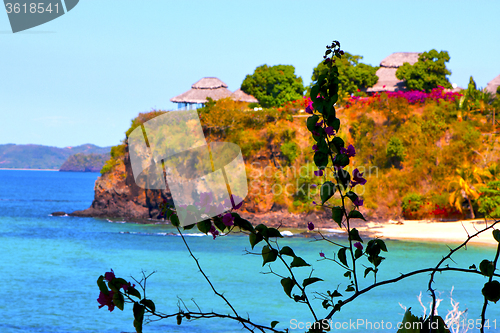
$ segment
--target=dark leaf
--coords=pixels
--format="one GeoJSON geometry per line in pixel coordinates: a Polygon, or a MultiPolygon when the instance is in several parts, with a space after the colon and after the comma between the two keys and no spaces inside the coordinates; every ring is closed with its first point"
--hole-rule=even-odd
{"type": "Polygon", "coordinates": [[[357,229],[356,228],[352,228],[349,233],[350,238],[352,241],[356,241],[363,242],[363,241],[359,235],[359,233],[357,229]]]}
{"type": "Polygon", "coordinates": [[[499,299],[500,301],[500,284],[497,280],[493,280],[490,282],[486,282],[482,290],[482,293],[487,300],[496,303],[499,299]]]}
{"type": "Polygon", "coordinates": [[[357,210],[353,210],[349,213],[349,217],[350,219],[357,218],[361,219],[365,221],[366,221],[366,220],[362,214],[357,210]]]}
{"type": "Polygon", "coordinates": [[[498,242],[500,242],[500,230],[495,230],[497,229],[493,230],[492,234],[493,232],[493,235],[494,239],[498,242]]]}
{"type": "Polygon", "coordinates": [[[282,238],[283,237],[279,231],[277,229],[273,228],[268,228],[267,231],[267,236],[270,237],[278,237],[282,238]]]}
{"type": "Polygon", "coordinates": [[[272,249],[267,245],[265,245],[262,250],[263,263],[263,267],[266,263],[273,262],[277,259],[278,252],[276,249],[272,249]]]}
{"type": "Polygon", "coordinates": [[[144,299],[139,302],[148,308],[153,312],[155,312],[155,305],[153,301],[148,299],[144,299]]]}
{"type": "Polygon", "coordinates": [[[480,264],[479,268],[481,273],[486,276],[490,277],[493,276],[495,269],[493,262],[485,259],[480,264]]]}
{"type": "Polygon", "coordinates": [[[310,266],[309,264],[304,261],[301,257],[299,257],[295,256],[290,266],[291,268],[298,267],[310,266]]]}
{"type": "Polygon", "coordinates": [[[170,217],[170,221],[172,225],[178,227],[180,226],[180,222],[178,216],[176,214],[172,214],[170,217]]]}
{"type": "Polygon", "coordinates": [[[141,297],[141,295],[139,291],[133,287],[128,287],[127,290],[128,295],[134,296],[140,299],[141,297]]]}
{"type": "Polygon", "coordinates": [[[366,277],[367,276],[369,272],[373,271],[375,270],[371,267],[369,267],[365,269],[364,274],[365,279],[366,277]]]}
{"type": "Polygon", "coordinates": [[[356,260],[357,259],[361,257],[363,253],[363,251],[361,249],[357,248],[356,249],[354,255],[356,260]]]}
{"type": "Polygon", "coordinates": [[[346,248],[341,248],[338,252],[338,257],[341,263],[348,267],[346,255],[346,248]]]}
{"type": "Polygon", "coordinates": [[[293,250],[288,246],[284,246],[280,251],[279,253],[282,255],[288,255],[286,256],[296,257],[296,256],[293,250]]]}
{"type": "Polygon", "coordinates": [[[379,239],[375,239],[376,244],[379,246],[382,251],[387,252],[387,248],[385,242],[383,240],[379,239]]]}
{"type": "Polygon", "coordinates": [[[271,324],[271,328],[275,328],[276,326],[279,322],[280,321],[272,321],[271,324]]]}
{"type": "Polygon", "coordinates": [[[288,278],[283,278],[281,281],[282,286],[283,286],[285,292],[291,299],[291,292],[293,288],[294,284],[293,280],[291,278],[287,277],[288,278]]]}
{"type": "Polygon", "coordinates": [[[308,130],[312,132],[313,131],[317,131],[318,126],[316,126],[316,125],[319,120],[319,116],[317,115],[313,115],[309,117],[308,116],[307,122],[307,126],[308,130]]]}
{"type": "Polygon", "coordinates": [[[335,184],[334,183],[330,181],[326,181],[321,187],[320,194],[322,202],[322,204],[323,204],[335,194],[336,188],[335,184]]]}
{"type": "Polygon", "coordinates": [[[109,290],[104,280],[104,276],[101,275],[98,279],[97,282],[97,284],[101,292],[107,295],[109,295],[109,290]]]}
{"type": "Polygon", "coordinates": [[[117,308],[118,308],[123,311],[124,307],[124,296],[119,292],[115,292],[113,295],[113,302],[117,308]]]}
{"type": "Polygon", "coordinates": [[[357,200],[358,198],[357,194],[352,191],[350,191],[346,193],[346,196],[353,202],[357,200]]]}
{"type": "Polygon", "coordinates": [[[312,278],[308,278],[304,279],[303,284],[304,289],[307,286],[311,284],[319,281],[323,281],[323,279],[315,277],[310,277],[312,278]]]}
{"type": "Polygon", "coordinates": [[[328,163],[328,156],[327,154],[320,151],[316,151],[314,155],[314,162],[316,166],[320,169],[325,169],[328,163]]]}
{"type": "Polygon", "coordinates": [[[259,243],[259,242],[263,240],[263,237],[261,233],[253,233],[249,235],[249,239],[252,249],[253,249],[255,245],[259,243]]]}
{"type": "Polygon", "coordinates": [[[346,292],[351,292],[355,291],[354,287],[351,285],[350,285],[346,288],[346,292]]]}
{"type": "Polygon", "coordinates": [[[332,218],[341,228],[341,224],[343,217],[343,210],[341,207],[337,206],[336,206],[332,208],[332,218]]]}
{"type": "Polygon", "coordinates": [[[211,228],[212,225],[210,220],[203,220],[205,221],[198,222],[197,225],[198,230],[203,233],[207,234],[211,228]]]}

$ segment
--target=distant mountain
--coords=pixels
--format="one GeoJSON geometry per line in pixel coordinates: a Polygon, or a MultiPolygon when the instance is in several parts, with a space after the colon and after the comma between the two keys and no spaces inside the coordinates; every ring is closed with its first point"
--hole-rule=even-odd
{"type": "Polygon", "coordinates": [[[58,171],[73,172],[100,172],[106,161],[110,159],[110,153],[99,154],[91,153],[92,154],[78,153],[77,154],[71,155],[63,164],[58,171]]]}
{"type": "Polygon", "coordinates": [[[28,144],[28,145],[4,144],[0,146],[0,168],[29,169],[59,169],[70,156],[79,153],[92,154],[105,154],[110,152],[111,147],[101,147],[91,144],[84,144],[79,146],[62,148],[39,145],[28,144]]]}

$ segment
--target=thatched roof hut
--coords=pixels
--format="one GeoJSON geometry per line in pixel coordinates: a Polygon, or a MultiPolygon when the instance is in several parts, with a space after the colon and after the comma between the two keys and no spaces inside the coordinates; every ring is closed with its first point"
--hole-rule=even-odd
{"type": "Polygon", "coordinates": [[[418,61],[419,53],[415,52],[398,52],[392,54],[381,61],[380,66],[376,73],[379,78],[378,82],[374,86],[367,89],[367,92],[396,91],[405,89],[404,81],[397,79],[396,74],[397,69],[401,66],[406,62],[410,63],[412,65],[418,61]]]}
{"type": "Polygon", "coordinates": [[[198,104],[201,106],[207,102],[207,98],[209,97],[214,100],[217,100],[225,98],[232,98],[233,100],[251,103],[258,103],[258,100],[252,96],[245,93],[239,89],[233,93],[227,89],[229,87],[224,82],[217,78],[213,77],[205,77],[195,83],[191,86],[191,89],[181,94],[170,99],[171,102],[178,103],[179,109],[185,108],[189,105],[190,109],[194,105],[198,104]]]}
{"type": "Polygon", "coordinates": [[[494,95],[496,94],[497,90],[500,85],[500,75],[499,75],[496,77],[491,81],[487,84],[486,89],[486,90],[494,95]]]}
{"type": "Polygon", "coordinates": [[[179,108],[185,107],[188,105],[192,106],[194,104],[202,104],[206,103],[208,97],[214,100],[223,99],[221,98],[231,97],[231,91],[227,89],[227,85],[219,79],[214,77],[205,77],[195,83],[191,87],[191,89],[181,94],[170,99],[170,101],[176,103],[180,103],[179,108]]]}
{"type": "Polygon", "coordinates": [[[231,98],[236,101],[251,103],[257,103],[259,102],[256,98],[251,95],[247,94],[240,89],[238,89],[232,94],[231,98]]]}

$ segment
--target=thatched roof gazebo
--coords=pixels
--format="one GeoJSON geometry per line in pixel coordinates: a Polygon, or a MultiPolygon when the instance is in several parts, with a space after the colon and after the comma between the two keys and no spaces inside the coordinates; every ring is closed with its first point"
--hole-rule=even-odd
{"type": "Polygon", "coordinates": [[[259,103],[259,102],[256,98],[251,95],[247,94],[240,89],[238,89],[232,94],[231,98],[236,101],[251,103],[259,103]]]}
{"type": "Polygon", "coordinates": [[[489,92],[493,94],[495,97],[498,88],[500,85],[500,75],[498,75],[498,76],[488,83],[485,89],[489,92]]]}
{"type": "Polygon", "coordinates": [[[191,110],[193,105],[200,104],[202,105],[206,103],[208,97],[214,100],[230,97],[232,95],[231,91],[227,89],[227,85],[219,79],[214,77],[205,77],[195,83],[191,86],[191,89],[181,94],[170,99],[171,102],[178,103],[179,110],[180,109],[189,107],[191,110]]]}
{"type": "Polygon", "coordinates": [[[378,82],[374,86],[367,89],[367,92],[396,91],[405,89],[404,81],[397,79],[396,74],[397,69],[401,66],[406,62],[412,65],[417,62],[420,53],[416,52],[398,52],[392,54],[381,61],[380,67],[375,74],[379,77],[378,82]]]}

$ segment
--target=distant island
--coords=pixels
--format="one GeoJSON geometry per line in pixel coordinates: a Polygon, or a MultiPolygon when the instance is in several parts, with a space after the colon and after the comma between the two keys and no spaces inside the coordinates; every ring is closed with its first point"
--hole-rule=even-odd
{"type": "Polygon", "coordinates": [[[110,159],[110,153],[99,154],[93,153],[89,154],[81,153],[76,153],[78,154],[71,155],[63,164],[58,171],[69,172],[100,172],[106,161],[110,159]]]}
{"type": "Polygon", "coordinates": [[[7,144],[2,144],[0,147],[0,168],[13,169],[46,169],[59,170],[62,166],[72,155],[79,154],[109,154],[111,147],[101,147],[91,144],[85,144],[73,147],[68,147],[62,148],[30,144],[25,145],[7,144]]]}

